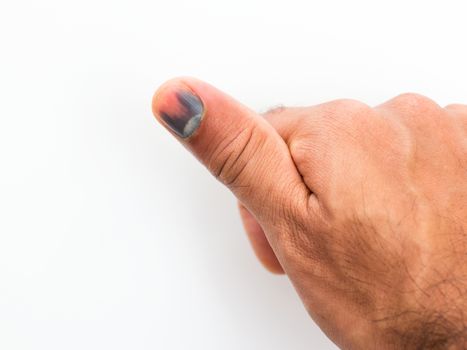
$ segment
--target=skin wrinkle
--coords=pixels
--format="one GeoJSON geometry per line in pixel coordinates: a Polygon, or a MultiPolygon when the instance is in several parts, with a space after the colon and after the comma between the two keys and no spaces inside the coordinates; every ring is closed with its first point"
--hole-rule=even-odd
{"type": "MultiPolygon", "coordinates": [[[[230,147],[239,139],[240,139],[240,136],[246,132],[250,132],[248,128],[244,128],[233,138],[227,142],[226,143],[218,152],[215,153],[218,153],[211,158],[215,160],[220,158],[220,155],[224,154],[225,150],[230,147]]],[[[221,164],[218,171],[215,171],[214,176],[219,179],[220,179],[221,175],[223,172],[226,165],[232,157],[233,153],[229,153],[231,154],[227,157],[225,157],[225,159],[221,164]]],[[[215,161],[210,163],[214,164],[217,162],[215,161]]],[[[211,167],[213,170],[214,166],[212,164],[211,167]]],[[[251,139],[251,132],[249,138],[251,139]]]]}
{"type": "MultiPolygon", "coordinates": [[[[250,129],[249,134],[243,146],[235,157],[231,162],[231,168],[237,168],[236,172],[231,179],[225,182],[226,185],[229,186],[237,183],[238,178],[240,177],[249,163],[248,160],[244,159],[246,151],[247,150],[252,147],[252,142],[254,139],[254,129],[250,129]],[[239,167],[234,166],[238,164],[239,160],[243,160],[244,164],[239,167]]],[[[218,176],[222,177],[222,172],[225,168],[225,165],[218,176]]],[[[231,158],[230,156],[225,164],[229,164],[228,163],[231,158]]]]}

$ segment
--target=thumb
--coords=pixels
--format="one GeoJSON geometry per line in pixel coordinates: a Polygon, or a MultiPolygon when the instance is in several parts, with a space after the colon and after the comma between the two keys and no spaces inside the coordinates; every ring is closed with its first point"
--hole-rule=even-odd
{"type": "Polygon", "coordinates": [[[276,220],[285,216],[279,212],[294,206],[296,201],[305,200],[309,193],[302,181],[291,158],[288,147],[272,126],[260,116],[222,92],[208,84],[192,78],[177,78],[167,82],[160,87],[153,98],[153,112],[157,119],[165,126],[210,170],[212,174],[228,187],[247,208],[260,220],[276,220]]]}

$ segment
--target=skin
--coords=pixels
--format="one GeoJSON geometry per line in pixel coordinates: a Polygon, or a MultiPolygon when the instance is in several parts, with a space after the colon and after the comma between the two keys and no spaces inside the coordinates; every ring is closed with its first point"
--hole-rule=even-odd
{"type": "Polygon", "coordinates": [[[428,98],[415,94],[403,94],[373,108],[354,100],[338,100],[311,107],[281,108],[259,115],[210,85],[192,78],[177,78],[162,85],[153,98],[153,110],[156,118],[224,184],[229,187],[239,201],[240,215],[257,257],[273,273],[285,273],[291,280],[310,315],[326,334],[342,349],[462,349],[466,346],[467,283],[467,105],[451,105],[443,108],[428,98]],[[184,138],[171,130],[159,115],[177,107],[173,95],[181,91],[192,93],[202,101],[204,109],[201,123],[194,133],[184,138]]]}

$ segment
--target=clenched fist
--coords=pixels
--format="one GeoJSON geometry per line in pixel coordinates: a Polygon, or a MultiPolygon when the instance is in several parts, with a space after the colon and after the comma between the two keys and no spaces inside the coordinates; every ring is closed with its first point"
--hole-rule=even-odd
{"type": "Polygon", "coordinates": [[[467,343],[467,106],[453,105],[443,108],[427,98],[413,94],[404,94],[373,108],[354,100],[340,100],[310,107],[275,109],[261,116],[206,83],[190,78],[178,78],[165,83],[153,97],[153,113],[239,200],[242,219],[256,253],[266,267],[275,272],[285,272],[292,281],[312,318],[335,343],[346,349],[463,349],[467,343]]]}

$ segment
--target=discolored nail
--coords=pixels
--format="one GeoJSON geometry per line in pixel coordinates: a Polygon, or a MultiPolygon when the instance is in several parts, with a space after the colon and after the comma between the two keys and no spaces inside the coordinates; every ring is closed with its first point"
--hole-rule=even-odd
{"type": "Polygon", "coordinates": [[[181,90],[172,91],[169,95],[164,97],[165,102],[163,106],[160,107],[158,113],[163,121],[179,136],[183,138],[186,138],[190,136],[198,129],[204,114],[204,106],[201,100],[191,92],[192,91],[181,90]]]}

